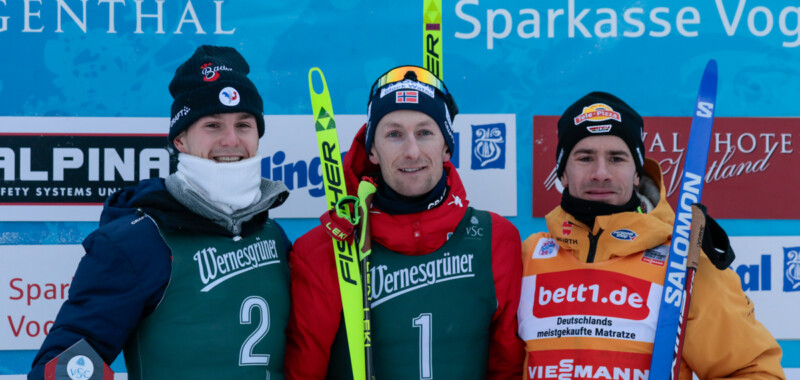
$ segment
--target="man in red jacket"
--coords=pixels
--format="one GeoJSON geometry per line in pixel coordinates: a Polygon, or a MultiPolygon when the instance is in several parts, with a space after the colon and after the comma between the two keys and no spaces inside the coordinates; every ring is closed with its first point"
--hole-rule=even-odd
{"type": "MultiPolygon", "coordinates": [[[[516,379],[520,378],[524,354],[523,343],[516,333],[516,312],[521,284],[520,239],[518,231],[510,222],[496,214],[471,208],[457,171],[449,160],[454,149],[452,121],[457,112],[455,102],[443,83],[427,70],[414,66],[404,66],[390,70],[376,81],[370,93],[367,122],[357,134],[344,160],[348,193],[353,194],[361,176],[373,176],[378,185],[370,213],[372,248],[370,268],[372,279],[372,344],[376,377],[382,379],[436,378],[441,379],[516,379]]],[[[320,225],[297,240],[291,253],[292,302],[287,347],[287,376],[295,379],[352,378],[342,315],[342,306],[330,235],[320,225]]]]}

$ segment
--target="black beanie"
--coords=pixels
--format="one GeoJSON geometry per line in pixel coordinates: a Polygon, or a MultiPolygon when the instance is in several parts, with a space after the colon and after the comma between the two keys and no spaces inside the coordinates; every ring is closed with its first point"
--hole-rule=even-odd
{"type": "Polygon", "coordinates": [[[630,150],[637,172],[640,176],[644,175],[643,169],[645,153],[643,139],[643,120],[639,114],[623,101],[615,96],[604,92],[593,92],[586,95],[568,107],[561,117],[558,122],[557,171],[557,178],[561,178],[564,172],[567,160],[571,151],[578,142],[584,138],[592,136],[613,135],[621,138],[626,144],[630,150]]]}
{"type": "MultiPolygon", "coordinates": [[[[432,86],[417,80],[416,74],[412,71],[408,71],[403,80],[390,83],[378,88],[373,87],[370,99],[368,104],[365,147],[368,154],[374,141],[375,131],[381,119],[389,113],[398,110],[412,110],[422,112],[431,117],[438,125],[443,135],[446,144],[450,152],[454,154],[454,140],[452,124],[454,118],[458,111],[452,96],[448,93],[444,93],[432,86]]],[[[414,66],[415,70],[427,70],[414,66]]]]}
{"type": "Polygon", "coordinates": [[[217,46],[204,45],[199,47],[189,59],[177,68],[175,75],[169,85],[169,90],[174,99],[171,109],[171,116],[169,136],[169,146],[174,149],[173,139],[187,129],[196,121],[205,116],[223,113],[248,112],[256,118],[259,138],[264,135],[263,102],[255,86],[247,76],[250,70],[248,63],[234,48],[217,46]]]}

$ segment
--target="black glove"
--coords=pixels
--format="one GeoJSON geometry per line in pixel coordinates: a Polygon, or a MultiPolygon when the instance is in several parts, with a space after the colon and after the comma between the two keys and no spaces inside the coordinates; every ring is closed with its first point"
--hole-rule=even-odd
{"type": "Polygon", "coordinates": [[[726,232],[721,227],[711,216],[707,214],[707,207],[697,202],[696,204],[703,213],[706,221],[704,232],[701,244],[702,249],[706,254],[715,267],[721,270],[728,268],[735,258],[735,255],[726,232]]]}

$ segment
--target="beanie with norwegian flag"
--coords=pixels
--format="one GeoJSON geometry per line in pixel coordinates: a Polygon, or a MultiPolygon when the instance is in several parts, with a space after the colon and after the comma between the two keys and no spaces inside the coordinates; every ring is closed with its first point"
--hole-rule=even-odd
{"type": "Polygon", "coordinates": [[[413,72],[409,71],[404,80],[388,84],[377,90],[370,99],[368,106],[365,147],[367,152],[370,152],[371,146],[374,141],[375,131],[381,119],[391,112],[399,110],[412,110],[422,112],[431,117],[437,124],[442,132],[446,144],[450,152],[454,152],[454,140],[452,124],[455,113],[451,117],[451,112],[457,112],[457,110],[450,110],[443,95],[428,84],[417,81],[413,72]]]}

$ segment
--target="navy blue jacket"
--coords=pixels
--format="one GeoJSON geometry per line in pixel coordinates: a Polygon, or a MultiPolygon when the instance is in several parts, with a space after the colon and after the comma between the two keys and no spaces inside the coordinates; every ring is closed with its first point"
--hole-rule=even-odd
{"type": "MultiPolygon", "coordinates": [[[[170,278],[171,266],[171,252],[159,233],[156,226],[145,214],[156,220],[162,228],[181,230],[202,234],[233,237],[230,232],[213,222],[194,213],[173,198],[166,189],[163,178],[144,180],[136,186],[118,191],[107,200],[100,218],[100,226],[82,242],[86,253],[80,262],[70,287],[68,298],[62,306],[48,335],[34,360],[29,379],[43,379],[44,364],[84,337],[106,362],[110,363],[117,357],[140,321],[152,313],[160,301],[170,278]]],[[[258,230],[268,217],[268,212],[264,211],[242,225],[242,236],[246,236],[258,230]]],[[[281,229],[286,248],[291,246],[285,232],[281,229]]]]}

